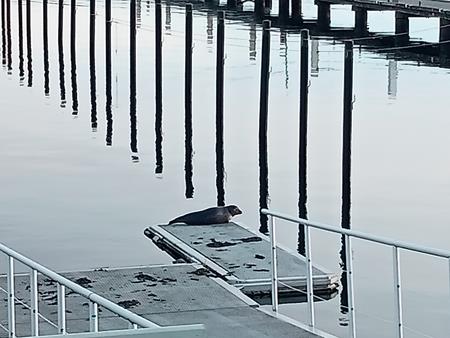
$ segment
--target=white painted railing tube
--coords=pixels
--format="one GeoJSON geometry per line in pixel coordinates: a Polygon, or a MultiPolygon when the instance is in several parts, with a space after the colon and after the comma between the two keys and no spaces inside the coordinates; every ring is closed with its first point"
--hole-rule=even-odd
{"type": "Polygon", "coordinates": [[[345,235],[345,247],[346,251],[345,252],[346,256],[347,280],[347,287],[349,322],[350,337],[356,338],[356,325],[355,312],[354,295],[353,272],[353,255],[352,250],[351,239],[349,235],[345,235]]]}
{"type": "Polygon", "coordinates": [[[36,270],[32,269],[30,273],[30,299],[31,305],[30,309],[31,313],[31,335],[34,336],[38,336],[39,334],[39,320],[38,297],[38,274],[36,270]]]}
{"type": "Polygon", "coordinates": [[[393,254],[394,276],[394,281],[395,303],[396,312],[397,332],[397,338],[403,338],[403,321],[402,308],[401,285],[401,277],[400,262],[399,251],[397,247],[393,247],[393,254]]]}
{"type": "Polygon", "coordinates": [[[271,248],[271,277],[272,309],[274,312],[278,312],[278,282],[277,261],[277,250],[276,245],[275,224],[275,220],[273,216],[269,216],[269,229],[271,248]]]}
{"type": "Polygon", "coordinates": [[[310,230],[309,226],[305,225],[305,251],[307,267],[306,266],[307,280],[307,294],[308,312],[309,326],[314,327],[315,325],[314,301],[313,286],[313,281],[312,260],[311,241],[310,230]]]}
{"type": "Polygon", "coordinates": [[[387,238],[358,231],[346,229],[342,229],[341,227],[333,226],[300,218],[295,217],[266,209],[261,209],[261,213],[267,215],[271,215],[277,218],[292,222],[310,226],[311,227],[335,233],[343,234],[347,234],[354,237],[383,244],[426,254],[446,258],[450,258],[450,251],[446,250],[431,248],[407,242],[394,240],[387,238]]]}
{"type": "Polygon", "coordinates": [[[59,283],[57,285],[57,295],[58,317],[58,333],[61,334],[66,334],[66,316],[65,295],[65,286],[59,283]]]}
{"type": "Polygon", "coordinates": [[[0,251],[29,267],[36,270],[40,273],[72,290],[76,293],[94,302],[108,310],[127,320],[137,324],[138,326],[148,328],[156,328],[160,326],[140,316],[139,316],[128,310],[123,308],[116,304],[71,281],[64,277],[38,263],[13,250],[1,243],[0,244],[0,251]]]}
{"type": "Polygon", "coordinates": [[[90,332],[98,332],[98,305],[95,303],[91,301],[89,303],[89,314],[90,328],[90,332]]]}
{"type": "Polygon", "coordinates": [[[14,279],[14,258],[8,255],[8,270],[7,277],[8,299],[8,323],[9,337],[13,338],[16,336],[15,309],[15,302],[14,279]]]}

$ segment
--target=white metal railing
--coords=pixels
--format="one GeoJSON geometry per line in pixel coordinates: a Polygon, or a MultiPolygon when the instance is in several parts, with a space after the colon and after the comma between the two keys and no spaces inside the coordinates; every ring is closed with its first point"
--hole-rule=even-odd
{"type": "MultiPolygon", "coordinates": [[[[90,332],[98,332],[98,324],[99,316],[98,306],[101,306],[129,322],[129,327],[134,329],[143,328],[160,328],[160,326],[116,304],[73,282],[53,271],[28,258],[0,243],[0,252],[4,253],[7,257],[7,274],[8,327],[6,328],[0,324],[3,329],[7,330],[10,338],[16,338],[15,302],[26,305],[15,297],[14,284],[14,265],[15,259],[31,269],[30,274],[30,294],[31,336],[39,336],[39,317],[43,317],[39,314],[38,303],[38,273],[44,275],[57,283],[57,324],[58,334],[67,334],[66,325],[66,304],[65,300],[66,294],[65,289],[67,288],[89,300],[89,322],[90,332]]],[[[182,327],[190,328],[193,330],[203,329],[203,325],[187,325],[182,327]]],[[[47,318],[42,318],[48,322],[47,318]]]]}
{"type": "Polygon", "coordinates": [[[271,247],[271,256],[272,262],[271,275],[272,297],[272,310],[278,313],[278,283],[285,285],[281,282],[277,272],[277,261],[275,227],[275,218],[303,225],[305,233],[305,255],[307,267],[306,271],[308,315],[308,324],[311,328],[315,328],[314,302],[313,285],[312,261],[310,228],[336,233],[343,235],[345,240],[345,253],[347,268],[347,278],[349,322],[350,335],[352,338],[356,337],[356,328],[354,298],[352,255],[351,239],[352,237],[392,247],[393,253],[394,286],[395,294],[396,321],[397,329],[397,337],[403,338],[404,334],[402,298],[402,290],[400,274],[400,249],[404,249],[410,251],[447,259],[449,270],[449,293],[450,291],[450,251],[430,248],[402,241],[398,241],[387,238],[358,231],[345,229],[291,216],[266,209],[261,209],[261,213],[269,216],[269,228],[271,247]]]}

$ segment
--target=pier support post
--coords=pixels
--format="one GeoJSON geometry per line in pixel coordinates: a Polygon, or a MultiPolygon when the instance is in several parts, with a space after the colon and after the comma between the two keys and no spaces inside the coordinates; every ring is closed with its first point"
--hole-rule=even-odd
{"type": "Polygon", "coordinates": [[[330,14],[330,3],[321,1],[317,1],[316,3],[317,7],[317,22],[319,30],[324,31],[328,31],[330,28],[330,23],[331,19],[330,14]]]}
{"type": "Polygon", "coordinates": [[[192,198],[194,190],[192,179],[193,173],[193,167],[192,158],[193,154],[192,137],[193,133],[192,122],[192,57],[193,35],[193,5],[189,3],[190,4],[186,4],[185,43],[185,198],[192,198]]]}
{"type": "Polygon", "coordinates": [[[404,44],[408,43],[409,39],[409,17],[407,14],[396,11],[395,14],[395,26],[396,42],[399,44],[404,44]]]}
{"type": "MultiPolygon", "coordinates": [[[[260,97],[259,114],[259,181],[260,185],[259,190],[259,204],[260,208],[268,208],[268,165],[267,142],[268,109],[269,91],[270,67],[270,30],[271,24],[269,20],[265,20],[263,23],[263,35],[262,40],[261,63],[260,97]]],[[[268,230],[268,216],[260,213],[260,232],[267,234],[268,230]]]]}
{"type": "Polygon", "coordinates": [[[224,23],[225,14],[223,10],[218,12],[217,29],[217,46],[216,69],[216,177],[217,199],[217,206],[225,206],[224,174],[224,141],[223,143],[224,131],[223,117],[224,109],[224,34],[225,30],[224,23]]]}
{"type": "Polygon", "coordinates": [[[112,109],[112,62],[111,23],[111,0],[106,0],[105,5],[105,88],[106,100],[105,107],[107,124],[106,129],[106,145],[111,147],[112,143],[112,130],[113,126],[112,109]]]}
{"type": "Polygon", "coordinates": [[[162,130],[162,17],[161,0],[156,0],[155,9],[155,78],[156,84],[155,91],[155,132],[156,138],[155,142],[156,148],[156,163],[155,174],[162,174],[163,170],[162,141],[163,141],[162,130]]]}
{"type": "Polygon", "coordinates": [[[281,25],[286,24],[289,17],[289,0],[279,0],[279,8],[278,21],[281,25]]]}
{"type": "MultiPolygon", "coordinates": [[[[298,191],[298,206],[299,210],[298,214],[300,218],[307,219],[307,209],[306,205],[307,201],[307,132],[308,110],[308,97],[309,75],[309,31],[305,29],[301,30],[300,45],[300,82],[299,127],[299,163],[298,172],[299,176],[298,191]]],[[[306,255],[305,230],[304,225],[300,224],[298,226],[298,245],[297,247],[298,253],[304,256],[306,255]]]]}
{"type": "Polygon", "coordinates": [[[266,3],[265,0],[255,0],[255,6],[254,8],[255,14],[257,18],[261,18],[264,16],[266,3]]]}
{"type": "Polygon", "coordinates": [[[227,0],[227,7],[230,8],[235,8],[237,7],[238,1],[236,0],[227,0]]]}
{"type": "Polygon", "coordinates": [[[300,24],[302,20],[302,5],[301,0],[291,0],[291,17],[294,22],[300,24]]]}
{"type": "Polygon", "coordinates": [[[444,18],[440,18],[440,25],[439,42],[443,44],[440,45],[440,52],[441,56],[446,58],[447,60],[450,56],[450,19],[444,18]]]}
{"type": "Polygon", "coordinates": [[[368,17],[367,10],[363,8],[356,8],[354,9],[355,17],[355,31],[357,35],[367,35],[368,31],[368,23],[367,19],[368,17]]]}

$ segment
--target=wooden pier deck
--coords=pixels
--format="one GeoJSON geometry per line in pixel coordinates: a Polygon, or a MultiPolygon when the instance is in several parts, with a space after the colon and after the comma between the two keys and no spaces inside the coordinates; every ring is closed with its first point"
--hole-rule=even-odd
{"type": "MultiPolygon", "coordinates": [[[[323,336],[308,331],[292,321],[285,320],[283,316],[274,317],[270,313],[261,309],[259,305],[233,287],[213,276],[204,267],[194,264],[176,264],[165,266],[155,266],[73,272],[62,274],[67,278],[131,311],[148,319],[162,326],[188,324],[204,324],[206,328],[206,336],[213,338],[226,338],[236,336],[252,338],[271,337],[301,337],[310,338],[323,336]]],[[[40,320],[40,335],[55,335],[57,330],[56,326],[57,320],[56,283],[39,274],[39,312],[45,319],[40,320]]],[[[67,290],[66,301],[67,330],[70,334],[89,331],[89,317],[88,300],[67,290]]],[[[30,336],[29,283],[29,275],[16,276],[16,311],[17,333],[19,337],[30,336]]],[[[128,329],[128,323],[99,307],[99,330],[128,329]]],[[[0,324],[7,327],[7,309],[6,294],[0,298],[0,324]]],[[[3,275],[0,279],[0,287],[6,290],[6,279],[3,275]]],[[[7,337],[7,333],[0,328],[0,337],[7,337]]]]}
{"type": "MultiPolygon", "coordinates": [[[[145,234],[150,238],[162,249],[166,251],[176,259],[180,258],[188,262],[195,262],[200,263],[232,285],[236,286],[247,295],[258,300],[269,297],[271,293],[271,264],[270,243],[266,237],[256,233],[236,223],[229,223],[204,226],[186,225],[179,224],[152,226],[145,230],[145,234]]],[[[292,288],[281,285],[279,287],[280,297],[298,297],[302,294],[292,289],[306,291],[306,265],[304,256],[285,250],[279,247],[277,252],[278,262],[278,273],[280,278],[292,288]]],[[[313,281],[315,294],[326,298],[335,293],[338,281],[338,276],[317,267],[313,267],[313,281]]]]}

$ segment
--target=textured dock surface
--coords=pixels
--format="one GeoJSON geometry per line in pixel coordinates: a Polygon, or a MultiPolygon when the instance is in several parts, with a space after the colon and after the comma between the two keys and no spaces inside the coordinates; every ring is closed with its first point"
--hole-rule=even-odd
{"type": "MultiPolygon", "coordinates": [[[[153,226],[148,228],[145,232],[156,244],[170,253],[176,258],[181,257],[189,261],[199,262],[224,278],[231,284],[239,285],[246,294],[265,294],[270,293],[271,249],[267,238],[253,232],[235,223],[231,223],[202,226],[176,224],[153,226]],[[260,283],[255,283],[256,279],[260,283]]],[[[277,252],[278,262],[278,276],[288,279],[284,281],[294,287],[306,291],[306,264],[303,256],[278,248],[277,252]]],[[[313,267],[314,287],[317,293],[334,291],[337,281],[335,275],[313,267]]],[[[281,292],[289,290],[280,286],[281,292]]]]}
{"type": "MultiPolygon", "coordinates": [[[[129,310],[162,326],[184,324],[205,324],[208,337],[221,338],[237,336],[244,337],[319,337],[295,325],[273,317],[259,310],[257,304],[223,281],[211,277],[207,270],[194,264],[177,264],[168,266],[143,267],[64,273],[64,276],[129,310]]],[[[40,321],[40,334],[56,334],[57,313],[56,284],[43,276],[39,276],[39,313],[47,319],[40,321]]],[[[88,310],[88,300],[67,290],[66,299],[67,331],[71,333],[89,331],[88,310]]],[[[29,276],[17,276],[15,282],[16,296],[19,300],[16,305],[17,336],[30,336],[30,313],[29,308],[20,303],[29,304],[29,276]]],[[[101,330],[128,328],[128,323],[100,307],[99,318],[99,326],[101,330]]],[[[0,290],[0,324],[7,327],[7,307],[6,294],[0,290]]],[[[6,277],[0,277],[0,287],[6,290],[6,277]]],[[[7,333],[0,328],[0,337],[7,337],[7,333]]]]}

